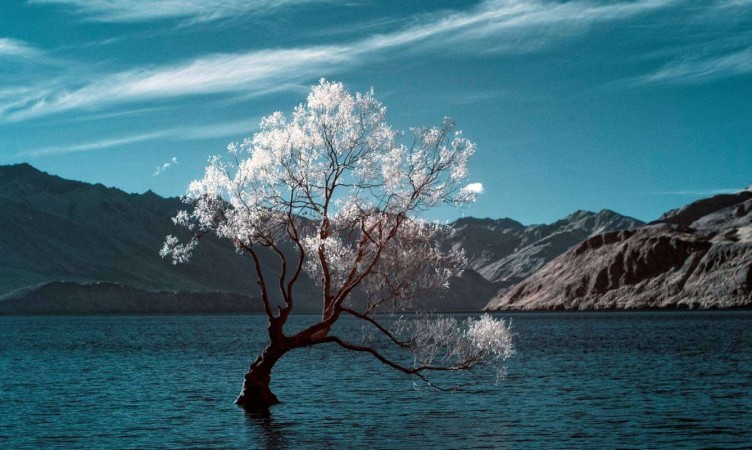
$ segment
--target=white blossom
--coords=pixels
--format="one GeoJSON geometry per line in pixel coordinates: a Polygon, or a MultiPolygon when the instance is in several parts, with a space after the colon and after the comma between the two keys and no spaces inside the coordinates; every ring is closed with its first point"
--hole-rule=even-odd
{"type": "Polygon", "coordinates": [[[195,240],[190,241],[187,243],[181,244],[178,238],[172,235],[168,235],[166,238],[160,253],[161,257],[171,256],[174,265],[187,262],[190,258],[193,250],[197,243],[195,240]]]}

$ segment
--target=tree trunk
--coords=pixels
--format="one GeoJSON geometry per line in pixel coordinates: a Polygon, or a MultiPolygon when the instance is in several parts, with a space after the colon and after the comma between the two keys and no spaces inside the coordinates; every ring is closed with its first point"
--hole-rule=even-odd
{"type": "Polygon", "coordinates": [[[242,390],[235,403],[247,410],[264,410],[280,402],[270,389],[271,372],[274,365],[287,350],[270,344],[251,366],[244,378],[242,390]]]}

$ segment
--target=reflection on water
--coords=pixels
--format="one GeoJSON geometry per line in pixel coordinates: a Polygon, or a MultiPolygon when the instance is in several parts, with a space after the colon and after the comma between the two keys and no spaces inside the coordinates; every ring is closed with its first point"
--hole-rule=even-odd
{"type": "Polygon", "coordinates": [[[288,447],[285,439],[284,428],[275,422],[273,418],[273,414],[269,411],[243,411],[248,423],[248,427],[251,434],[251,439],[261,447],[268,449],[283,449],[288,447]]]}
{"type": "MultiPolygon", "coordinates": [[[[269,413],[247,413],[233,404],[248,365],[264,344],[263,316],[1,317],[0,323],[0,448],[372,448],[440,448],[641,447],[645,448],[749,446],[752,437],[752,312],[674,313],[573,313],[512,315],[518,352],[508,365],[508,377],[498,386],[482,386],[451,394],[412,389],[412,381],[364,355],[348,353],[333,347],[303,349],[287,354],[273,374],[273,389],[282,402],[269,413]]],[[[293,317],[299,327],[312,318],[293,317]]],[[[357,333],[360,325],[352,323],[344,326],[357,333]]]]}

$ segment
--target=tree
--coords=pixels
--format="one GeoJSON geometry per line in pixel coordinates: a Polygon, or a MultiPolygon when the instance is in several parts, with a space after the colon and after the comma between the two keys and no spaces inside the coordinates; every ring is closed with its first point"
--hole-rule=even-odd
{"type": "Polygon", "coordinates": [[[455,318],[418,314],[396,319],[396,312],[417,311],[419,297],[437,289],[446,288],[451,277],[460,275],[466,262],[463,251],[443,244],[453,231],[450,227],[421,219],[421,213],[444,202],[463,205],[475,200],[476,190],[462,186],[467,174],[467,163],[476,148],[447,118],[438,128],[413,128],[409,145],[399,143],[404,136],[385,122],[386,108],[374,98],[373,91],[351,95],[342,84],[321,80],[288,119],[279,111],[261,120],[260,130],[249,139],[228,145],[229,158],[212,157],[202,179],[191,182],[185,199],[193,208],[178,213],[173,222],[191,230],[194,237],[185,243],[169,235],[161,252],[177,263],[187,261],[202,235],[210,233],[233,242],[236,248],[253,260],[264,310],[268,319],[269,344],[251,365],[236,403],[248,409],[262,409],[279,402],[270,389],[271,369],[280,358],[293,349],[331,343],[352,351],[368,353],[391,368],[419,378],[435,388],[446,389],[430,382],[429,373],[463,371],[469,374],[481,366],[499,366],[513,353],[511,333],[505,322],[487,315],[459,323],[455,318]],[[300,331],[290,332],[284,327],[295,306],[295,285],[305,273],[321,287],[321,318],[300,331]],[[343,315],[358,319],[408,357],[393,357],[365,342],[352,342],[331,332],[334,325],[343,315]],[[273,277],[263,270],[258,251],[263,247],[271,250],[280,263],[273,277]]]}

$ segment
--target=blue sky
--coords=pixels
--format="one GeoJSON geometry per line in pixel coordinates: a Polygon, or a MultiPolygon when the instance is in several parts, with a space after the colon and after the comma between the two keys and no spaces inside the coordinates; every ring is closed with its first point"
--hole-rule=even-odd
{"type": "Polygon", "coordinates": [[[462,214],[484,217],[511,217],[526,223],[550,222],[578,209],[612,209],[647,221],[697,198],[743,188],[752,183],[752,0],[704,1],[653,0],[489,1],[416,0],[412,1],[246,0],[4,0],[0,23],[0,164],[27,162],[59,176],[118,187],[129,192],[154,191],[162,195],[180,195],[191,180],[200,176],[209,156],[223,152],[227,143],[251,135],[261,117],[277,110],[289,112],[320,77],[344,82],[352,91],[372,88],[389,109],[389,121],[397,128],[437,124],[447,114],[480,146],[470,168],[471,180],[486,186],[479,202],[467,211],[441,210],[436,217],[450,219],[462,214]]]}

